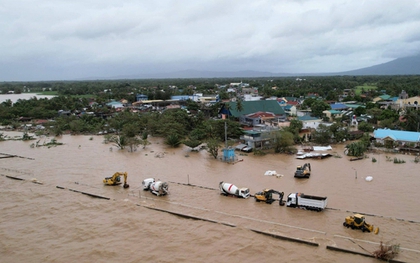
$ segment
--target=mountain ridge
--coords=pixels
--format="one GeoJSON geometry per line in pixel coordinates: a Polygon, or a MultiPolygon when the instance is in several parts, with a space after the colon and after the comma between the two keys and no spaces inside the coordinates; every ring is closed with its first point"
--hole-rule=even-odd
{"type": "MultiPolygon", "coordinates": [[[[171,72],[143,74],[123,75],[107,78],[105,79],[167,79],[202,78],[247,78],[270,77],[291,77],[314,76],[331,76],[348,75],[352,76],[373,75],[420,75],[420,54],[413,56],[400,58],[384,63],[354,70],[340,72],[326,73],[275,73],[263,71],[248,70],[238,71],[211,71],[189,70],[184,70],[171,72]]],[[[88,78],[91,79],[100,79],[98,78],[88,78]]]]}

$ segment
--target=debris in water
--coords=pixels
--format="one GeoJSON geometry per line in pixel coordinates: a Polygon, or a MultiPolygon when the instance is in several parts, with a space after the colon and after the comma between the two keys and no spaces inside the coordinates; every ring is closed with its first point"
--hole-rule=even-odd
{"type": "Polygon", "coordinates": [[[369,182],[373,180],[373,177],[372,176],[368,176],[364,179],[369,182]]]}
{"type": "Polygon", "coordinates": [[[396,244],[392,245],[385,244],[384,245],[382,241],[380,243],[379,249],[373,252],[373,254],[377,259],[390,260],[394,258],[399,252],[399,248],[400,246],[396,244]]]}

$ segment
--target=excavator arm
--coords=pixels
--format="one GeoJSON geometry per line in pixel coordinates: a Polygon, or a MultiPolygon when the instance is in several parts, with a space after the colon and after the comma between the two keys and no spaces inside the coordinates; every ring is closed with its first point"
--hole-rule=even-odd
{"type": "Polygon", "coordinates": [[[279,205],[282,206],[284,205],[283,199],[284,195],[284,192],[280,192],[275,190],[273,190],[273,193],[277,194],[279,197],[279,205]]]}

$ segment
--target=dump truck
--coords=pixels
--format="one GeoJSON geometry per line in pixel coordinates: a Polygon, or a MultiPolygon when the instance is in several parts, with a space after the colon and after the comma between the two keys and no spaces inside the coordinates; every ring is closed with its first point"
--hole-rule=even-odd
{"type": "Polygon", "coordinates": [[[374,228],[374,226],[365,222],[365,216],[361,214],[354,214],[354,215],[346,217],[344,223],[343,221],[343,226],[353,229],[359,229],[363,231],[361,232],[373,232],[376,234],[378,234],[379,230],[379,228],[374,228]]]}
{"type": "Polygon", "coordinates": [[[169,189],[169,187],[167,183],[159,180],[159,178],[156,182],[154,178],[147,178],[142,182],[143,188],[143,190],[147,191],[148,190],[152,193],[158,196],[162,196],[168,194],[169,192],[168,187],[169,189]]]}
{"type": "Polygon", "coordinates": [[[303,209],[317,211],[321,211],[325,209],[327,205],[327,197],[315,196],[311,195],[307,195],[303,193],[292,193],[287,196],[286,206],[289,207],[301,208],[303,209]]]}
{"type": "Polygon", "coordinates": [[[236,186],[230,183],[226,183],[222,181],[222,182],[219,183],[220,194],[227,196],[232,196],[241,198],[245,198],[245,199],[250,197],[250,193],[248,188],[239,188],[236,186]]]}
{"type": "Polygon", "coordinates": [[[311,173],[311,167],[310,163],[304,163],[306,164],[297,166],[297,168],[294,175],[295,178],[309,178],[311,173]]]}

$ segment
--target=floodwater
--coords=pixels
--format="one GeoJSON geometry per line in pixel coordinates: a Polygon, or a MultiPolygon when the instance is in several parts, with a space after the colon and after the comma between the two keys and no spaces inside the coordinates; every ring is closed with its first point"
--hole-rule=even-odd
{"type": "MultiPolygon", "coordinates": [[[[377,262],[377,259],[326,249],[330,246],[362,253],[374,252],[382,241],[400,245],[400,254],[394,259],[405,262],[420,262],[420,164],[414,162],[414,155],[369,154],[367,159],[351,162],[343,153],[343,145],[333,147],[331,153],[337,156],[318,160],[314,159],[299,160],[289,155],[276,155],[256,156],[252,154],[238,155],[240,162],[229,164],[213,159],[206,151],[190,152],[185,146],[177,149],[168,148],[157,138],[150,138],[151,144],[134,152],[122,151],[109,144],[104,144],[102,136],[75,136],[65,135],[57,139],[65,145],[53,147],[29,147],[37,141],[0,141],[0,153],[21,156],[0,159],[1,187],[0,248],[1,262],[279,262],[377,262]],[[320,213],[282,206],[255,202],[254,198],[242,199],[219,195],[218,185],[222,180],[242,187],[249,187],[252,195],[268,187],[286,193],[297,192],[328,197],[328,208],[320,213]],[[344,218],[354,212],[365,213],[367,222],[381,229],[377,235],[343,227],[344,218]],[[168,182],[170,195],[159,197],[141,189],[141,182],[150,176],[168,182]],[[102,180],[118,171],[128,173],[129,188],[103,185],[102,180]],[[311,163],[312,173],[310,179],[297,179],[293,177],[296,166],[307,162],[311,163]],[[261,234],[257,231],[319,244],[314,246],[261,234]],[[283,176],[278,177],[264,175],[267,170],[274,170],[283,176]],[[92,197],[79,192],[89,193],[110,198],[109,200],[92,197]],[[387,160],[395,157],[406,162],[400,165],[387,160]],[[374,179],[369,182],[364,179],[371,175],[374,179]],[[25,179],[14,180],[5,175],[25,179]],[[32,183],[34,178],[43,184],[32,183]]],[[[44,137],[39,139],[39,145],[52,139],[44,137]]],[[[3,132],[11,136],[21,133],[3,132]]]]}
{"type": "Polygon", "coordinates": [[[21,99],[22,100],[27,100],[35,97],[39,99],[44,98],[50,99],[56,96],[52,95],[41,95],[34,93],[22,93],[20,94],[0,94],[0,103],[5,102],[3,101],[11,100],[13,104],[14,103],[18,101],[17,100],[21,99]]]}

